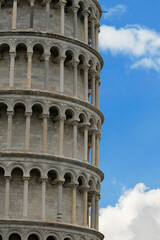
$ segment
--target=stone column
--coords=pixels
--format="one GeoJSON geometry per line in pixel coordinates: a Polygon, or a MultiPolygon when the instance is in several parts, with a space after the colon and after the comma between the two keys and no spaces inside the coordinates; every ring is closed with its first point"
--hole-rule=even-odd
{"type": "Polygon", "coordinates": [[[62,197],[63,191],[62,193],[63,189],[63,181],[59,181],[58,183],[57,194],[57,222],[61,222],[62,220],[62,197]]]}
{"type": "Polygon", "coordinates": [[[29,52],[27,52],[28,63],[27,70],[27,75],[26,88],[30,89],[31,87],[31,80],[32,66],[32,60],[33,52],[31,51],[29,52]]]}
{"type": "Polygon", "coordinates": [[[41,213],[41,217],[44,221],[45,219],[45,215],[46,201],[46,185],[47,179],[43,178],[42,180],[41,178],[42,184],[42,204],[41,213]]]}
{"type": "Polygon", "coordinates": [[[92,48],[96,49],[95,48],[95,19],[93,16],[91,19],[91,34],[92,48]]]}
{"type": "Polygon", "coordinates": [[[34,0],[30,0],[30,26],[29,24],[30,29],[33,29],[34,13],[34,0]]]}
{"type": "Polygon", "coordinates": [[[44,85],[44,89],[47,90],[48,90],[49,86],[48,87],[49,83],[49,62],[50,54],[45,54],[44,58],[45,56],[45,74],[44,85]]]}
{"type": "Polygon", "coordinates": [[[46,6],[45,19],[45,30],[46,32],[49,31],[49,23],[50,9],[50,4],[51,0],[46,0],[46,6]]]}
{"type": "Polygon", "coordinates": [[[92,192],[92,196],[91,209],[91,228],[95,228],[95,192],[92,192]]]}
{"type": "Polygon", "coordinates": [[[88,201],[88,190],[89,189],[85,188],[83,190],[83,225],[86,226],[87,226],[87,215],[88,201]]]}
{"type": "Polygon", "coordinates": [[[88,156],[88,126],[85,126],[84,129],[84,162],[87,162],[88,156]]]}
{"type": "Polygon", "coordinates": [[[17,0],[14,0],[13,2],[13,6],[12,19],[12,31],[15,31],[16,30],[17,20],[17,0]]]}
{"type": "Polygon", "coordinates": [[[95,104],[98,109],[99,107],[99,87],[101,83],[100,81],[100,77],[98,74],[96,77],[96,91],[95,96],[96,94],[95,99],[96,99],[95,104]]]}
{"type": "Polygon", "coordinates": [[[64,28],[65,24],[64,17],[64,9],[66,4],[66,0],[61,0],[60,5],[60,13],[61,11],[60,18],[61,22],[60,23],[60,34],[63,35],[64,35],[64,28]]]}
{"type": "Polygon", "coordinates": [[[95,138],[96,134],[94,130],[92,132],[92,147],[91,160],[91,164],[94,165],[95,165],[95,138]]]}
{"type": "Polygon", "coordinates": [[[91,74],[92,78],[92,93],[91,104],[95,106],[95,71],[93,70],[91,74]]]}
{"type": "Polygon", "coordinates": [[[88,46],[88,18],[89,14],[86,10],[83,14],[84,18],[84,41],[88,46]]]}
{"type": "Polygon", "coordinates": [[[64,91],[64,63],[65,57],[60,57],[60,92],[63,93],[64,91]]]}
{"type": "Polygon", "coordinates": [[[8,123],[7,138],[7,150],[11,150],[12,144],[12,124],[13,112],[11,111],[12,112],[8,111],[7,113],[8,117],[8,123]]]}
{"type": "Polygon", "coordinates": [[[16,53],[14,52],[10,52],[10,72],[9,83],[9,87],[12,88],[13,88],[14,84],[14,73],[15,63],[15,59],[16,53]]]}
{"type": "Polygon", "coordinates": [[[72,123],[73,125],[73,158],[77,158],[77,128],[78,122],[77,121],[73,121],[72,123]]]}
{"type": "Polygon", "coordinates": [[[73,64],[74,71],[73,84],[73,96],[76,97],[77,97],[77,76],[78,78],[77,71],[77,67],[79,62],[77,61],[75,61],[71,64],[73,64]]]}
{"type": "Polygon", "coordinates": [[[88,101],[88,73],[89,67],[87,64],[84,68],[84,99],[87,103],[88,101]]]}
{"type": "Polygon", "coordinates": [[[59,120],[59,156],[63,156],[63,149],[64,135],[64,123],[65,117],[61,117],[59,120]]]}
{"type": "Polygon", "coordinates": [[[25,177],[23,178],[24,182],[24,186],[23,199],[23,217],[26,218],[28,217],[28,185],[29,177],[25,177]]]}
{"type": "Polygon", "coordinates": [[[96,51],[100,52],[99,51],[99,39],[100,27],[100,23],[98,22],[96,26],[96,40],[95,47],[96,51]]]}
{"type": "Polygon", "coordinates": [[[76,193],[77,185],[74,184],[72,187],[72,224],[76,224],[76,193]]]}
{"type": "Polygon", "coordinates": [[[99,230],[99,201],[100,197],[99,194],[96,194],[95,203],[95,227],[98,232],[99,230]]]}
{"type": "Polygon", "coordinates": [[[47,140],[48,126],[48,116],[49,118],[48,114],[43,114],[43,138],[42,149],[43,153],[46,153],[47,151],[47,140]]]}
{"type": "Polygon", "coordinates": [[[73,27],[74,31],[73,29],[74,34],[74,38],[78,38],[78,30],[77,17],[77,13],[79,8],[77,7],[79,6],[74,6],[73,9],[74,18],[73,21],[73,27]]]}
{"type": "Polygon", "coordinates": [[[10,193],[10,183],[11,177],[10,176],[6,176],[5,179],[6,179],[5,194],[5,218],[8,219],[9,217],[9,207],[10,193]]]}
{"type": "Polygon", "coordinates": [[[26,112],[25,117],[26,115],[26,122],[25,137],[25,151],[28,152],[29,152],[30,146],[30,125],[31,117],[32,113],[30,112],[26,112]]]}
{"type": "Polygon", "coordinates": [[[96,135],[96,158],[95,162],[96,160],[95,164],[98,169],[99,167],[99,159],[100,149],[100,145],[101,135],[99,131],[96,135]]]}

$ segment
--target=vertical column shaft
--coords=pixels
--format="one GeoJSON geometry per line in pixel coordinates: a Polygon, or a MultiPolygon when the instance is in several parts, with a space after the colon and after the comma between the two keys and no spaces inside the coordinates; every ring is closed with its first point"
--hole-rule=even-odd
{"type": "Polygon", "coordinates": [[[7,138],[7,150],[10,150],[12,145],[12,122],[13,112],[7,112],[8,118],[8,123],[7,138]]]}
{"type": "Polygon", "coordinates": [[[63,156],[63,149],[64,135],[64,120],[65,120],[63,116],[59,121],[59,156],[63,156]]]}
{"type": "Polygon", "coordinates": [[[10,52],[10,74],[9,83],[9,87],[11,87],[11,89],[14,85],[14,75],[15,61],[15,56],[16,56],[15,52],[10,52]]]}
{"type": "Polygon", "coordinates": [[[33,52],[27,52],[28,61],[27,72],[27,77],[26,88],[29,88],[30,90],[31,86],[31,81],[32,67],[32,58],[33,52]]]}
{"type": "Polygon", "coordinates": [[[63,186],[62,185],[63,183],[64,182],[59,182],[58,185],[57,192],[58,190],[57,197],[58,195],[57,200],[57,221],[60,222],[62,221],[62,196],[63,192],[62,194],[63,186]]]}
{"type": "Polygon", "coordinates": [[[10,177],[7,176],[6,179],[5,194],[5,218],[9,218],[9,205],[10,191],[10,177]]]}
{"type": "Polygon", "coordinates": [[[45,214],[46,200],[46,182],[47,180],[46,179],[42,179],[42,204],[41,217],[44,221],[45,219],[45,214]]]}
{"type": "Polygon", "coordinates": [[[65,23],[64,18],[64,10],[66,2],[65,0],[62,0],[60,4],[60,13],[61,11],[60,18],[61,16],[60,21],[61,21],[60,24],[60,34],[63,35],[64,35],[64,27],[65,23]]]}
{"type": "Polygon", "coordinates": [[[73,158],[77,158],[77,128],[78,122],[74,121],[73,124],[73,158]]]}
{"type": "Polygon", "coordinates": [[[92,149],[91,162],[92,165],[95,165],[95,131],[93,131],[92,134],[92,149]]]}
{"type": "Polygon", "coordinates": [[[86,226],[87,226],[87,215],[88,201],[88,192],[86,187],[83,191],[83,225],[86,226]]]}
{"type": "Polygon", "coordinates": [[[87,45],[88,43],[88,16],[89,16],[88,12],[85,12],[84,15],[84,41],[87,45]]]}
{"type": "Polygon", "coordinates": [[[87,125],[84,129],[84,161],[87,162],[88,156],[88,129],[87,125]]]}
{"type": "Polygon", "coordinates": [[[95,107],[95,72],[93,72],[92,75],[92,97],[91,102],[95,107]]]}
{"type": "Polygon", "coordinates": [[[89,70],[88,66],[85,66],[84,69],[84,100],[88,102],[88,68],[89,70]]]}
{"type": "Polygon", "coordinates": [[[95,194],[96,193],[92,192],[92,196],[91,209],[91,228],[95,228],[95,194]]]}
{"type": "Polygon", "coordinates": [[[78,7],[73,7],[74,18],[73,23],[74,34],[74,38],[78,38],[78,28],[77,19],[77,15],[78,7]]]}
{"type": "Polygon", "coordinates": [[[76,186],[75,184],[72,188],[72,224],[76,224],[76,186]]]}
{"type": "Polygon", "coordinates": [[[60,60],[60,92],[63,93],[64,91],[64,62],[65,58],[63,57],[61,57],[60,60]]]}
{"type": "Polygon", "coordinates": [[[76,97],[77,97],[77,70],[78,62],[76,61],[74,62],[73,63],[74,72],[73,83],[73,96],[76,97]]]}
{"type": "Polygon", "coordinates": [[[34,0],[30,0],[30,29],[33,29],[34,13],[34,0]]]}
{"type": "Polygon", "coordinates": [[[13,6],[12,19],[12,29],[13,31],[16,30],[17,20],[17,0],[14,0],[13,2],[13,6]]]}
{"type": "Polygon", "coordinates": [[[100,27],[99,29],[100,24],[98,23],[96,27],[96,42],[95,47],[96,51],[100,52],[99,51],[99,37],[100,27]]]}
{"type": "Polygon", "coordinates": [[[44,89],[47,90],[48,90],[48,89],[49,85],[48,87],[49,81],[49,62],[50,54],[45,54],[45,74],[44,85],[44,89]]]}
{"type": "Polygon", "coordinates": [[[49,115],[45,114],[43,116],[43,144],[42,142],[43,146],[42,147],[43,153],[46,153],[47,151],[47,138],[48,124],[48,116],[49,115]]]}
{"type": "Polygon", "coordinates": [[[100,147],[100,137],[101,139],[100,134],[99,132],[96,137],[96,163],[95,164],[98,169],[99,167],[99,161],[100,147]]]}
{"type": "Polygon", "coordinates": [[[25,137],[25,151],[28,152],[30,148],[30,125],[31,117],[31,113],[26,113],[26,122],[25,137]]]}
{"type": "Polygon", "coordinates": [[[50,0],[46,0],[46,6],[45,19],[45,30],[48,31],[49,29],[49,23],[50,9],[50,0]]]}
{"type": "Polygon", "coordinates": [[[92,48],[96,49],[95,48],[95,20],[93,17],[91,20],[91,36],[92,44],[92,48]]]}
{"type": "Polygon", "coordinates": [[[24,186],[23,201],[23,216],[24,218],[28,217],[28,182],[29,178],[25,177],[24,180],[24,186]]]}
{"type": "Polygon", "coordinates": [[[99,92],[100,80],[100,76],[97,76],[96,83],[96,94],[95,99],[96,97],[96,103],[95,104],[98,109],[99,107],[99,92]]]}
{"type": "Polygon", "coordinates": [[[99,229],[99,195],[96,195],[95,206],[95,227],[98,232],[99,229]]]}

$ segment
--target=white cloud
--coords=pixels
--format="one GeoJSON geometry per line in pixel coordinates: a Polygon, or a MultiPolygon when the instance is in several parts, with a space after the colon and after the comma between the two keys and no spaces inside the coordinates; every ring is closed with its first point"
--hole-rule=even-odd
{"type": "Polygon", "coordinates": [[[143,67],[149,69],[153,69],[157,71],[160,71],[160,66],[159,62],[160,56],[160,34],[156,32],[155,31],[138,25],[128,26],[118,29],[112,26],[102,25],[101,29],[100,38],[100,47],[102,51],[108,51],[110,52],[114,55],[118,54],[122,54],[130,56],[133,62],[132,67],[132,68],[143,67]]]}
{"type": "Polygon", "coordinates": [[[117,5],[111,8],[105,9],[109,12],[105,14],[104,13],[104,17],[105,19],[113,17],[116,15],[116,16],[120,17],[127,11],[127,7],[124,5],[118,4],[120,5],[117,5]]]}
{"type": "Polygon", "coordinates": [[[149,70],[149,69],[153,69],[157,71],[157,72],[160,71],[160,60],[159,58],[155,58],[154,60],[150,58],[144,58],[139,60],[130,66],[132,67],[130,68],[134,69],[145,68],[149,70]]]}
{"type": "Polygon", "coordinates": [[[105,236],[105,240],[160,240],[160,189],[157,189],[148,191],[144,184],[141,183],[136,185],[133,189],[126,191],[120,198],[118,202],[115,207],[109,206],[105,208],[100,210],[100,230],[105,236]]]}

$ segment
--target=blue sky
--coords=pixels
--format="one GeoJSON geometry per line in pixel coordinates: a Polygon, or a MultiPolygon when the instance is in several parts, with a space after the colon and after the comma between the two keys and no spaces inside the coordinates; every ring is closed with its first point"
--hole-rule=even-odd
{"type": "Polygon", "coordinates": [[[104,208],[109,205],[114,206],[117,202],[120,196],[127,190],[135,187],[136,184],[142,183],[151,189],[159,188],[160,156],[160,61],[160,46],[157,39],[160,39],[160,26],[159,22],[160,0],[150,1],[152,0],[101,0],[99,2],[104,10],[109,10],[109,14],[103,14],[100,25],[109,27],[101,31],[101,36],[104,40],[104,46],[100,45],[100,52],[104,59],[105,64],[101,76],[102,85],[100,91],[100,108],[105,116],[105,122],[102,128],[101,153],[100,159],[101,159],[100,167],[103,171],[105,175],[105,179],[102,185],[102,196],[99,207],[104,208]],[[134,36],[134,43],[130,45],[130,36],[123,47],[123,41],[124,35],[132,34],[135,30],[134,34],[141,33],[145,35],[150,35],[149,40],[140,42],[139,47],[138,38],[134,36]],[[112,35],[117,34],[120,39],[112,43],[112,35]],[[144,46],[146,50],[141,51],[144,46]]]}

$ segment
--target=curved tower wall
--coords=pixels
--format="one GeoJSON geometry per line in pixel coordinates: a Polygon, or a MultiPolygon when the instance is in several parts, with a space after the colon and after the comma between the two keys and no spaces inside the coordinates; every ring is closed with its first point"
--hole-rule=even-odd
{"type": "Polygon", "coordinates": [[[104,62],[98,52],[98,44],[99,22],[101,15],[101,9],[97,0],[84,1],[68,0],[38,0],[22,1],[1,0],[0,5],[0,224],[0,239],[9,240],[18,240],[22,239],[31,240],[84,240],[103,239],[103,235],[99,231],[99,211],[100,185],[104,175],[99,169],[99,147],[101,135],[101,126],[104,120],[103,114],[99,111],[99,98],[100,72],[104,62]]]}

